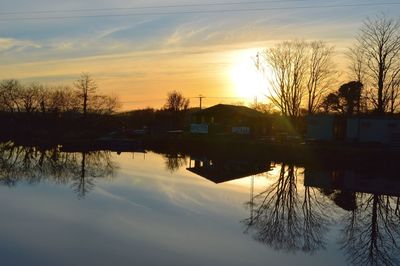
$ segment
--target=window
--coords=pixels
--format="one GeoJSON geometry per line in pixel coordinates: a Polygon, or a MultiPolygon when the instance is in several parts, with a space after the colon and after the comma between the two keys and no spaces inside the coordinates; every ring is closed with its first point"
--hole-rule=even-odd
{"type": "Polygon", "coordinates": [[[318,125],[318,122],[314,119],[309,119],[308,122],[309,125],[313,125],[314,126],[318,125]]]}
{"type": "Polygon", "coordinates": [[[370,128],[371,126],[371,124],[367,122],[362,122],[361,125],[362,128],[370,128]]]}

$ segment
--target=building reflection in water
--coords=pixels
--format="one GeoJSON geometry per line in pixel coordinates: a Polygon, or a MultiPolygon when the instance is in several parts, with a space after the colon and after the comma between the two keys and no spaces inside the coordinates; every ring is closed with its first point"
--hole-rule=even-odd
{"type": "Polygon", "coordinates": [[[260,162],[237,160],[213,160],[205,158],[192,158],[189,163],[189,171],[216,183],[220,183],[244,177],[252,176],[250,180],[250,199],[248,203],[251,215],[243,221],[246,226],[246,232],[252,235],[255,239],[272,248],[292,252],[300,251],[311,254],[326,248],[327,236],[333,225],[340,227],[340,234],[336,240],[347,257],[349,263],[356,265],[398,265],[400,254],[400,226],[400,179],[397,178],[395,166],[376,167],[375,169],[361,167],[350,170],[338,167],[328,168],[317,168],[313,167],[299,168],[292,164],[281,163],[276,176],[267,176],[273,182],[257,193],[253,194],[254,176],[271,170],[269,162],[260,162]],[[336,207],[344,210],[344,215],[338,218],[336,207]]]}
{"type": "Polygon", "coordinates": [[[230,159],[221,159],[219,158],[215,159],[205,158],[207,157],[199,158],[191,157],[187,170],[198,175],[203,177],[215,183],[220,183],[232,180],[250,176],[255,175],[269,171],[271,163],[266,161],[250,161],[230,159]]]}
{"type": "MultiPolygon", "coordinates": [[[[164,156],[166,168],[173,172],[188,164],[188,170],[217,184],[240,178],[252,176],[250,183],[249,217],[243,220],[246,232],[265,245],[277,250],[292,252],[303,252],[311,254],[327,248],[328,232],[334,227],[340,227],[340,234],[334,236],[351,265],[398,265],[400,254],[400,181],[396,164],[378,163],[374,165],[346,167],[342,166],[318,167],[308,166],[302,169],[291,163],[279,163],[273,169],[271,161],[251,158],[247,160],[230,158],[198,157],[191,157],[188,163],[186,156],[178,153],[164,156]],[[254,177],[268,179],[268,183],[254,192],[254,177]],[[257,176],[267,171],[272,174],[257,176]],[[338,208],[344,209],[339,213],[338,208]]],[[[94,187],[98,178],[112,178],[117,167],[111,158],[111,153],[104,151],[64,153],[57,147],[42,149],[34,147],[17,146],[11,143],[0,144],[0,185],[15,186],[19,183],[35,184],[46,182],[71,186],[79,198],[84,198],[94,187]]]]}
{"type": "Polygon", "coordinates": [[[116,167],[115,163],[111,160],[111,153],[106,151],[67,153],[62,152],[56,147],[48,149],[42,149],[34,147],[29,147],[17,146],[11,143],[5,143],[0,145],[0,184],[10,186],[14,186],[20,183],[36,184],[42,182],[50,182],[60,184],[71,185],[79,198],[84,198],[94,187],[96,178],[112,178],[116,167]]]}
{"type": "Polygon", "coordinates": [[[323,189],[333,202],[347,211],[344,217],[342,217],[344,224],[341,236],[339,241],[343,250],[345,251],[351,264],[360,265],[398,265],[400,254],[400,229],[399,225],[400,221],[400,180],[398,176],[395,164],[385,164],[380,167],[364,167],[356,168],[351,170],[338,168],[329,170],[313,169],[307,169],[305,173],[305,186],[311,186],[323,189]]]}

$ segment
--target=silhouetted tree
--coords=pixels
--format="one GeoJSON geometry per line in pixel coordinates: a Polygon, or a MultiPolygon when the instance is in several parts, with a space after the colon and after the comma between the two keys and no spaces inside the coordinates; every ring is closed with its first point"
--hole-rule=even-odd
{"type": "Polygon", "coordinates": [[[119,108],[120,104],[117,97],[113,96],[103,95],[95,95],[92,99],[92,104],[91,108],[92,112],[100,114],[112,114],[115,110],[119,108]]]}
{"type": "Polygon", "coordinates": [[[78,112],[81,107],[80,99],[74,91],[70,87],[66,86],[59,86],[48,89],[45,104],[48,111],[53,113],[74,112],[78,112]]]}
{"type": "Polygon", "coordinates": [[[326,96],[323,102],[322,106],[325,112],[334,112],[345,113],[351,116],[355,111],[360,112],[361,96],[361,91],[364,85],[358,81],[351,81],[340,86],[339,90],[335,93],[331,93],[326,96]]]}
{"type": "Polygon", "coordinates": [[[355,107],[359,113],[360,108],[361,90],[363,86],[360,82],[356,81],[352,81],[350,82],[342,85],[339,89],[339,97],[343,99],[346,111],[349,115],[353,114],[355,107]]]}
{"type": "Polygon", "coordinates": [[[276,109],[274,109],[274,105],[270,103],[261,103],[257,102],[259,103],[254,103],[250,105],[250,108],[254,109],[265,114],[269,114],[278,113],[276,109]]]}
{"type": "Polygon", "coordinates": [[[188,109],[190,101],[182,95],[182,93],[175,91],[173,91],[168,93],[167,100],[164,108],[170,111],[176,112],[180,111],[184,111],[188,109]]]}
{"type": "Polygon", "coordinates": [[[356,72],[360,79],[365,76],[364,81],[370,90],[369,99],[378,113],[382,114],[387,111],[392,111],[398,99],[399,89],[398,82],[400,75],[400,20],[391,19],[380,15],[372,19],[367,19],[362,26],[353,51],[352,64],[355,68],[356,72]]]}
{"type": "Polygon", "coordinates": [[[293,117],[301,114],[304,97],[307,97],[306,108],[309,114],[315,113],[320,107],[323,97],[333,83],[333,77],[336,72],[334,66],[332,58],[334,52],[334,48],[321,41],[306,42],[302,41],[286,41],[262,52],[257,55],[257,67],[266,73],[271,87],[269,98],[274,105],[280,110],[282,114],[293,117]]]}
{"type": "Polygon", "coordinates": [[[276,105],[283,115],[294,116],[300,115],[300,107],[306,90],[305,86],[307,69],[307,47],[306,43],[299,41],[294,41],[292,42],[285,42],[278,44],[274,47],[266,50],[258,55],[258,59],[262,61],[259,65],[262,63],[266,64],[268,69],[272,71],[270,78],[270,85],[271,85],[269,98],[274,105],[276,105]]]}
{"type": "Polygon", "coordinates": [[[329,93],[324,99],[323,104],[322,102],[322,107],[325,113],[333,112],[344,113],[345,113],[344,109],[342,105],[339,97],[337,93],[329,93]]]}
{"type": "Polygon", "coordinates": [[[74,85],[79,97],[81,101],[83,114],[86,115],[88,111],[89,102],[91,99],[92,95],[94,95],[97,89],[97,85],[94,79],[87,73],[82,73],[80,78],[79,79],[75,81],[74,85]]]}
{"type": "Polygon", "coordinates": [[[31,84],[20,91],[20,96],[21,106],[24,112],[29,113],[31,113],[39,111],[42,99],[42,96],[43,86],[40,85],[36,83],[31,84]]]}
{"type": "Polygon", "coordinates": [[[316,112],[320,107],[323,97],[332,85],[333,81],[333,77],[336,72],[334,69],[333,58],[334,49],[332,46],[328,46],[325,42],[321,41],[314,41],[309,44],[308,75],[307,86],[307,108],[308,114],[312,114],[316,112]]]}
{"type": "Polygon", "coordinates": [[[362,47],[358,46],[354,46],[354,47],[349,48],[346,54],[350,64],[349,65],[350,78],[353,80],[363,83],[365,83],[366,67],[363,51],[362,47]]]}
{"type": "Polygon", "coordinates": [[[0,108],[5,111],[12,112],[18,112],[21,110],[20,95],[22,90],[22,86],[18,80],[10,79],[12,80],[3,80],[0,84],[0,108]]]}

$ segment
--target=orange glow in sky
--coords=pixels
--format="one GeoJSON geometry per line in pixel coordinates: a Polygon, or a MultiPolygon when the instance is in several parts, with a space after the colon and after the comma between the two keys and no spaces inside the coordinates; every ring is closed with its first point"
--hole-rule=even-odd
{"type": "Polygon", "coordinates": [[[232,86],[236,97],[241,97],[246,102],[256,97],[260,99],[265,97],[267,88],[267,79],[263,75],[256,67],[254,59],[257,53],[257,49],[249,49],[242,51],[238,52],[235,57],[234,62],[230,67],[229,77],[232,82],[232,86]]]}
{"type": "Polygon", "coordinates": [[[365,0],[377,6],[322,8],[299,8],[291,1],[256,1],[239,3],[216,7],[214,1],[203,1],[196,7],[186,0],[156,0],[136,1],[122,0],[117,2],[90,0],[81,1],[75,0],[68,1],[54,0],[21,1],[3,0],[0,28],[0,80],[15,78],[25,83],[38,82],[49,85],[72,85],[82,72],[88,72],[97,82],[100,93],[117,95],[122,104],[122,110],[150,107],[159,108],[163,106],[168,92],[174,90],[180,91],[186,97],[190,98],[191,106],[196,107],[199,103],[195,97],[202,95],[206,97],[202,102],[205,107],[220,103],[252,103],[257,96],[257,102],[266,102],[269,93],[266,79],[254,67],[254,58],[259,50],[273,46],[277,42],[296,39],[309,40],[323,40],[336,47],[338,61],[342,60],[344,52],[352,43],[363,20],[379,13],[384,13],[391,17],[400,16],[400,9],[387,5],[376,5],[376,1],[365,0]],[[254,11],[217,13],[215,9],[250,8],[254,11]],[[140,6],[152,6],[154,13],[141,10],[140,6]],[[127,16],[125,8],[136,10],[134,14],[127,16]],[[46,10],[59,10],[53,14],[42,12],[46,10]],[[110,8],[115,8],[111,14],[110,8]]]}

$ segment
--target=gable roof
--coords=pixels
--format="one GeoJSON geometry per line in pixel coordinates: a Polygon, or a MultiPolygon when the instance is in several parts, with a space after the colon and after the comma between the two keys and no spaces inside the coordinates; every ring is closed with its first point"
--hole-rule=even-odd
{"type": "Polygon", "coordinates": [[[209,180],[215,183],[221,183],[250,176],[255,175],[266,172],[270,170],[270,162],[266,163],[247,161],[225,160],[221,161],[213,161],[212,165],[185,168],[189,171],[200,176],[209,180]]]}
{"type": "Polygon", "coordinates": [[[195,115],[213,115],[217,114],[222,115],[230,115],[235,114],[243,116],[251,117],[256,118],[264,118],[265,116],[266,115],[254,109],[244,106],[231,105],[223,104],[219,104],[193,113],[195,115]]]}

